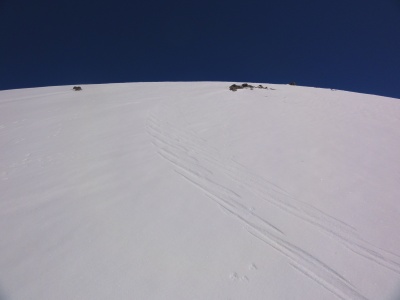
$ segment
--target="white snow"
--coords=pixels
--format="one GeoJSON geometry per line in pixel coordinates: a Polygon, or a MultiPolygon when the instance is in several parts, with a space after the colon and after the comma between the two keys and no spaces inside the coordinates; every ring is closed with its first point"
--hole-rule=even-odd
{"type": "Polygon", "coordinates": [[[400,288],[400,99],[305,87],[266,84],[269,89],[228,91],[229,82],[147,83],[84,85],[82,91],[76,92],[69,86],[0,91],[0,299],[355,299],[399,299],[400,288]]]}

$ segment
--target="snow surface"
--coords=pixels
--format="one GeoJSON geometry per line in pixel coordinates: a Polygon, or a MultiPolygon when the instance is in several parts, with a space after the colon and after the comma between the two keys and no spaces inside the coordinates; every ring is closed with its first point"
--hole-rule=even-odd
{"type": "Polygon", "coordinates": [[[195,83],[138,83],[82,86],[83,91],[75,92],[68,86],[2,91],[0,97],[0,299],[400,299],[400,99],[305,87],[266,84],[269,89],[228,91],[229,83],[195,83]]]}

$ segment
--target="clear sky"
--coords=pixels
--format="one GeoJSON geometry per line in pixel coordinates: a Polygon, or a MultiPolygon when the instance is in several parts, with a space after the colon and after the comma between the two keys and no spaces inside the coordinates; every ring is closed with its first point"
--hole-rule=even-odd
{"type": "Polygon", "coordinates": [[[298,85],[333,88],[400,98],[400,0],[346,0],[326,1],[320,0],[232,1],[148,0],[81,1],[67,0],[0,0],[0,90],[31,87],[76,84],[148,81],[218,81],[284,83],[295,81],[298,85]]]}

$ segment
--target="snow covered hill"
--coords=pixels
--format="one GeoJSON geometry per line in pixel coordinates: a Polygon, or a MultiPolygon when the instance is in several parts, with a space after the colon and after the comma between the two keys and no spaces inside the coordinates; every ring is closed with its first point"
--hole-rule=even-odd
{"type": "Polygon", "coordinates": [[[0,299],[352,299],[400,299],[400,99],[305,87],[267,84],[268,89],[228,91],[229,83],[195,83],[138,83],[82,86],[83,90],[76,92],[69,86],[0,91],[0,299]]]}

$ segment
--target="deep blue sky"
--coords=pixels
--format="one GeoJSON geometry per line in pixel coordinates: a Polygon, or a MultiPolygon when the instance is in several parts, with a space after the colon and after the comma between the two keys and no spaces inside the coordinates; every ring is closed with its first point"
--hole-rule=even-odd
{"type": "Polygon", "coordinates": [[[299,85],[334,88],[400,98],[400,0],[346,0],[326,1],[316,0],[236,1],[144,0],[140,1],[124,0],[105,1],[71,0],[0,0],[0,90],[19,88],[58,85],[96,83],[149,81],[224,81],[286,83],[296,81],[299,85]]]}

